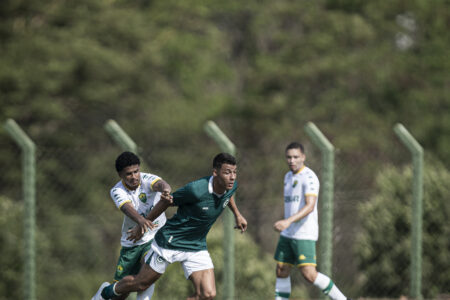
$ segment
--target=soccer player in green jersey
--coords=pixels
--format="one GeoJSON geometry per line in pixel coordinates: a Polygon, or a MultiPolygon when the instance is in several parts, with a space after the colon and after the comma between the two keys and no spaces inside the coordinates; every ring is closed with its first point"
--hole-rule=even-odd
{"type": "Polygon", "coordinates": [[[276,231],[281,233],[274,257],[277,262],[276,271],[275,300],[282,300],[289,299],[291,291],[290,273],[292,266],[297,266],[306,280],[322,290],[327,295],[334,300],[345,300],[347,299],[328,276],[321,273],[316,270],[316,252],[315,248],[319,233],[318,220],[317,202],[319,191],[319,181],[316,175],[311,169],[304,165],[305,158],[304,147],[300,143],[294,142],[287,146],[285,151],[286,161],[290,170],[284,177],[284,198],[285,218],[276,222],[273,227],[276,231]]]}
{"type": "MultiPolygon", "coordinates": [[[[136,275],[141,267],[144,257],[150,249],[152,241],[156,233],[166,222],[166,217],[163,212],[153,223],[149,220],[145,218],[151,210],[161,199],[170,203],[171,199],[170,193],[171,189],[170,185],[158,176],[153,174],[140,172],[140,160],[133,152],[123,152],[117,158],[115,162],[116,170],[121,180],[114,185],[110,192],[111,197],[116,206],[124,213],[124,219],[122,227],[121,246],[122,246],[115,273],[114,280],[117,281],[128,275],[136,275]],[[137,241],[131,241],[127,239],[129,230],[135,227],[143,237],[137,241]]],[[[138,293],[137,300],[149,300],[152,296],[154,287],[153,285],[147,289],[138,293]]],[[[113,299],[119,300],[126,299],[129,293],[125,293],[122,295],[113,299]]],[[[103,286],[109,285],[109,283],[104,283],[103,286]]]]}
{"type": "MultiPolygon", "coordinates": [[[[187,298],[191,300],[198,299],[214,299],[216,292],[213,264],[206,246],[206,237],[210,229],[223,210],[228,206],[234,214],[237,228],[244,232],[247,228],[247,221],[240,213],[234,201],[233,196],[237,188],[236,175],[236,160],[232,155],[225,153],[219,153],[213,160],[212,176],[207,176],[187,184],[173,193],[173,205],[178,206],[177,212],[171,219],[167,220],[166,225],[158,231],[152,244],[151,250],[145,257],[145,263],[136,276],[127,276],[118,282],[105,287],[94,300],[112,299],[117,296],[134,291],[142,291],[146,289],[162,276],[169,264],[180,261],[186,278],[191,280],[195,291],[193,295],[187,298]]],[[[146,218],[152,221],[168,208],[170,204],[161,200],[152,210],[146,218]]],[[[141,231],[136,229],[131,231],[129,237],[133,240],[140,239],[141,231]]]]}

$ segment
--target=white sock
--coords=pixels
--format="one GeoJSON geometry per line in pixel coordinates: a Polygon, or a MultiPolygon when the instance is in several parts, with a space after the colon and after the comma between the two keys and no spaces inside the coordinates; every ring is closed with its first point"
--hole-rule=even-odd
{"type": "Polygon", "coordinates": [[[142,292],[137,293],[137,297],[136,300],[149,300],[151,299],[154,292],[154,284],[152,284],[149,288],[142,292]]]}
{"type": "Polygon", "coordinates": [[[345,300],[347,299],[337,287],[329,277],[319,272],[313,284],[317,287],[321,289],[324,294],[329,296],[331,299],[336,300],[345,300]]]}
{"type": "Polygon", "coordinates": [[[288,278],[276,278],[275,295],[275,300],[282,300],[289,299],[291,292],[291,285],[290,276],[286,277],[288,278]]]}

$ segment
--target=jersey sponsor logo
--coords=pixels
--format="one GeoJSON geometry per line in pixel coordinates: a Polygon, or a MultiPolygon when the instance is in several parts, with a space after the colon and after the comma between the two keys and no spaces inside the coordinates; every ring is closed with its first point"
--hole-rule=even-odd
{"type": "Polygon", "coordinates": [[[208,210],[210,208],[208,207],[202,207],[202,210],[208,210]]]}
{"type": "Polygon", "coordinates": [[[299,181],[295,180],[292,186],[294,189],[298,183],[298,182],[299,181]]]}
{"type": "Polygon", "coordinates": [[[305,260],[306,258],[306,256],[302,254],[299,256],[300,261],[301,260],[305,260]]]}
{"type": "Polygon", "coordinates": [[[300,199],[301,198],[297,195],[293,196],[285,196],[284,199],[285,203],[294,202],[298,202],[300,199]]]}
{"type": "Polygon", "coordinates": [[[224,202],[223,207],[224,208],[228,205],[229,201],[229,199],[228,199],[224,202]]]}
{"type": "Polygon", "coordinates": [[[147,197],[145,193],[140,193],[139,196],[139,200],[140,198],[141,202],[146,203],[147,201],[147,197]]]}

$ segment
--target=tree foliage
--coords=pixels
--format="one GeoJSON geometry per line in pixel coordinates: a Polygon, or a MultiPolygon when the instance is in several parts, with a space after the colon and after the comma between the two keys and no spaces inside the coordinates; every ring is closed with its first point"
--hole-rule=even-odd
{"type": "MultiPolygon", "coordinates": [[[[318,156],[301,131],[306,121],[314,121],[339,150],[340,174],[354,174],[344,188],[370,190],[374,181],[373,171],[380,163],[403,160],[397,150],[391,127],[397,122],[403,123],[427,150],[437,156],[447,168],[450,161],[450,127],[448,91],[449,66],[448,5],[447,1],[362,1],[358,0],[280,1],[185,1],[71,0],[65,1],[5,0],[0,3],[0,122],[13,117],[38,146],[38,225],[43,227],[41,246],[53,264],[43,274],[57,274],[73,252],[88,255],[89,250],[73,248],[72,239],[82,240],[81,244],[95,248],[95,241],[101,238],[102,246],[97,253],[108,253],[79,281],[88,295],[95,282],[107,272],[105,265],[115,256],[115,233],[120,225],[120,215],[110,203],[106,192],[116,180],[112,165],[118,151],[102,128],[108,119],[115,119],[141,147],[141,154],[153,171],[167,179],[175,188],[208,172],[211,168],[209,160],[220,149],[204,134],[202,126],[209,119],[215,120],[237,146],[240,172],[239,206],[252,224],[249,229],[256,242],[267,251],[272,251],[277,235],[268,235],[272,224],[281,214],[282,177],[285,170],[282,151],[288,142],[299,139],[307,144],[308,165],[318,160],[318,156]],[[83,233],[68,228],[67,235],[60,232],[66,221],[83,233]],[[70,246],[57,250],[61,241],[70,246]]],[[[20,174],[18,150],[4,130],[0,128],[0,168],[6,171],[0,179],[1,197],[16,199],[20,174]]],[[[74,276],[79,277],[85,267],[80,259],[69,264],[74,276]]]]}
{"type": "MultiPolygon", "coordinates": [[[[378,194],[369,201],[360,206],[360,217],[362,221],[362,226],[357,245],[357,255],[360,267],[360,271],[363,275],[363,294],[369,296],[396,296],[409,294],[410,272],[411,235],[412,217],[412,197],[411,193],[412,171],[410,167],[401,169],[386,167],[377,177],[378,194]],[[377,282],[377,286],[370,284],[373,280],[377,282]]],[[[450,195],[450,189],[447,183],[450,179],[450,172],[439,164],[431,163],[426,165],[424,178],[423,217],[423,295],[428,298],[434,298],[440,293],[448,292],[448,287],[450,283],[450,259],[449,255],[450,243],[448,237],[450,233],[450,226],[448,220],[450,216],[450,206],[447,200],[450,195]]]]}

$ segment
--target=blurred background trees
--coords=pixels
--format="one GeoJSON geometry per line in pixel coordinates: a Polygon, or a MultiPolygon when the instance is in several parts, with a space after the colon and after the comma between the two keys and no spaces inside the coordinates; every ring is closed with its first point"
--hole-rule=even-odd
{"type": "MultiPolygon", "coordinates": [[[[400,121],[412,132],[436,163],[447,170],[450,162],[449,39],[449,10],[447,1],[359,1],[355,0],[285,1],[92,1],[41,1],[5,0],[0,2],[0,122],[13,117],[38,145],[38,200],[39,254],[50,262],[40,265],[40,294],[43,298],[51,291],[63,299],[75,293],[77,299],[90,297],[97,284],[113,275],[122,215],[111,205],[107,192],[117,179],[112,162],[120,151],[105,134],[103,125],[107,119],[115,119],[138,143],[151,171],[166,178],[175,188],[210,171],[210,159],[219,150],[204,134],[202,127],[206,120],[214,119],[238,147],[239,170],[239,206],[250,222],[250,235],[261,253],[272,255],[277,237],[270,227],[282,214],[282,179],[285,172],[284,148],[291,140],[299,140],[306,144],[309,165],[320,175],[320,156],[301,130],[307,121],[314,121],[337,148],[335,203],[334,271],[338,285],[356,294],[371,291],[367,286],[371,280],[354,283],[357,278],[369,278],[372,271],[356,241],[357,233],[366,230],[359,206],[391,196],[379,191],[377,175],[387,166],[401,167],[410,160],[392,133],[392,126],[400,121]],[[82,283],[83,289],[73,285],[73,278],[82,283]],[[42,284],[47,277],[57,279],[42,284]],[[354,257],[363,259],[358,265],[354,257]]],[[[0,128],[0,168],[5,170],[0,179],[2,205],[12,205],[15,211],[2,210],[0,219],[7,225],[0,238],[11,242],[11,233],[20,234],[16,223],[20,213],[20,164],[17,147],[0,128]]],[[[19,255],[10,242],[2,251],[2,256],[19,255]]],[[[18,269],[5,262],[11,278],[16,277],[18,269]]],[[[444,278],[441,293],[448,292],[449,278],[444,278]]],[[[393,297],[404,293],[404,287],[389,292],[393,297]]],[[[274,278],[273,265],[265,271],[274,278]]],[[[446,212],[449,203],[442,202],[446,212]]]]}

